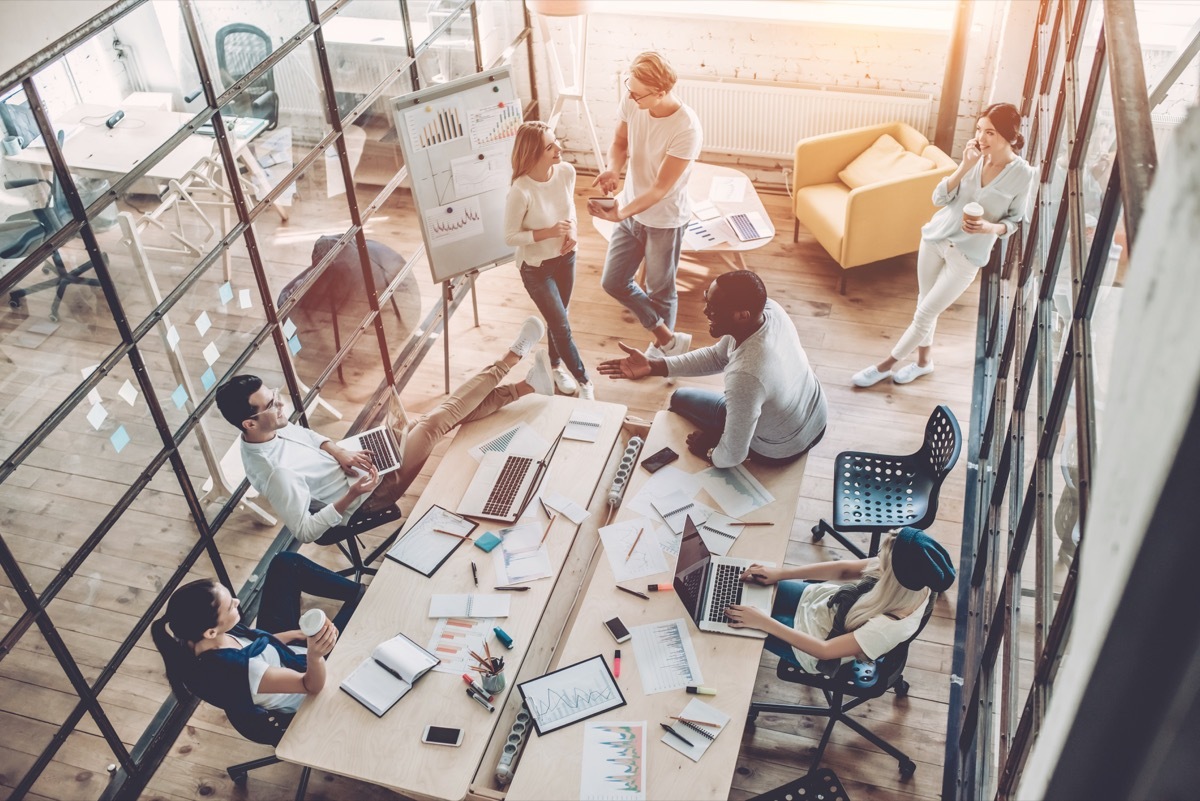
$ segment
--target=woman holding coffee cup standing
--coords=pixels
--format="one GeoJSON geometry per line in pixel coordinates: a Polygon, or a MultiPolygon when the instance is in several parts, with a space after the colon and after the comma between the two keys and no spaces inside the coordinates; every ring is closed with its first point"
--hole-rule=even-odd
{"type": "Polygon", "coordinates": [[[986,264],[997,237],[1009,237],[1026,214],[1030,192],[1035,180],[1035,170],[1019,154],[1025,140],[1019,131],[1021,119],[1017,107],[1003,102],[986,108],[978,120],[974,137],[967,142],[960,165],[955,172],[941,181],[933,192],[933,203],[940,208],[923,228],[917,262],[919,294],[914,318],[887,358],[852,375],[854,385],[867,388],[889,377],[900,385],[933,372],[932,343],[938,316],[958,299],[974,280],[980,268],[986,264]],[[918,360],[895,370],[895,365],[916,349],[918,360]]]}

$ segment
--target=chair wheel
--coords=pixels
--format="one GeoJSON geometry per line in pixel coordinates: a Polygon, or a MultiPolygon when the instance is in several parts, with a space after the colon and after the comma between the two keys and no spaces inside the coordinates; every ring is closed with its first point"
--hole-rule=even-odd
{"type": "Polygon", "coordinates": [[[907,696],[910,686],[908,682],[904,680],[900,680],[894,685],[893,689],[898,697],[903,697],[907,696]]]}
{"type": "Polygon", "coordinates": [[[227,771],[234,784],[242,787],[246,786],[248,773],[244,772],[239,772],[227,771]]]}
{"type": "Polygon", "coordinates": [[[18,298],[10,298],[9,302],[9,306],[14,309],[19,309],[21,306],[21,300],[18,298]]]}
{"type": "Polygon", "coordinates": [[[824,532],[821,526],[819,524],[812,526],[811,532],[813,536],[813,542],[819,542],[824,536],[824,532]]]}
{"type": "Polygon", "coordinates": [[[899,763],[899,771],[902,779],[909,779],[915,774],[916,766],[915,762],[910,760],[899,763]]]}

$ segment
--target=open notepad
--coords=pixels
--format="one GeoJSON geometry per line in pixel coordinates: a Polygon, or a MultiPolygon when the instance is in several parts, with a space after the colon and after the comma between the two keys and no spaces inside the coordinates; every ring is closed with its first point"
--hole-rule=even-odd
{"type": "Polygon", "coordinates": [[[661,741],[694,761],[698,761],[728,723],[731,716],[697,699],[692,699],[678,717],[688,720],[674,720],[669,726],[685,740],[665,734],[661,741]],[[686,745],[684,741],[691,742],[691,746],[686,745]]]}
{"type": "Polygon", "coordinates": [[[436,594],[431,597],[429,613],[429,617],[435,618],[452,617],[505,617],[509,616],[510,602],[509,596],[501,594],[436,594]]]}
{"type": "Polygon", "coordinates": [[[438,658],[403,634],[397,636],[378,645],[370,657],[362,662],[340,685],[342,689],[377,715],[381,716],[409,691],[418,679],[439,663],[438,658]]]}

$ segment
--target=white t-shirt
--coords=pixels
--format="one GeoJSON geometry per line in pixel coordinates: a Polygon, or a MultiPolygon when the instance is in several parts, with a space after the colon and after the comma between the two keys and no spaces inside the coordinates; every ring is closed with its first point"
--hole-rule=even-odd
{"type": "MultiPolygon", "coordinates": [[[[628,161],[624,186],[619,198],[619,204],[625,207],[634,198],[650,190],[666,156],[672,156],[692,162],[699,157],[702,147],[702,131],[698,118],[692,109],[684,104],[672,114],[661,118],[652,117],[648,110],[639,109],[636,102],[626,96],[619,108],[619,119],[628,125],[628,161]]],[[[691,170],[690,163],[675,185],[658,203],[633,217],[638,222],[651,228],[678,228],[686,224],[692,214],[687,193],[687,184],[691,170]]]]}
{"type": "MultiPolygon", "coordinates": [[[[279,653],[272,647],[268,646],[260,654],[249,659],[248,668],[249,686],[254,704],[269,710],[279,710],[294,713],[308,696],[303,693],[260,693],[259,688],[263,677],[269,667],[281,667],[279,653]]],[[[306,646],[288,646],[295,654],[306,654],[306,646]]],[[[243,649],[252,643],[246,638],[233,637],[243,649]]]]}
{"type": "Polygon", "coordinates": [[[519,267],[522,263],[537,267],[544,261],[559,256],[563,242],[562,238],[553,237],[537,242],[533,238],[533,230],[547,228],[565,219],[575,222],[577,218],[573,195],[576,177],[575,169],[570,163],[561,162],[552,166],[550,178],[544,182],[539,182],[527,175],[522,176],[512,183],[507,197],[505,216],[505,243],[516,249],[515,262],[519,267]]]}
{"type": "MultiPolygon", "coordinates": [[[[862,653],[873,660],[885,654],[914,635],[919,627],[927,601],[907,616],[897,620],[882,614],[870,619],[864,625],[852,632],[862,653]]],[[[836,582],[826,582],[818,584],[808,584],[797,605],[794,626],[796,630],[822,640],[826,639],[833,625],[835,610],[828,606],[828,601],[844,585],[836,582]]],[[[818,673],[818,658],[794,647],[793,653],[802,670],[811,673],[818,673]]],[[[854,656],[843,657],[841,663],[852,661],[854,656]]]]}

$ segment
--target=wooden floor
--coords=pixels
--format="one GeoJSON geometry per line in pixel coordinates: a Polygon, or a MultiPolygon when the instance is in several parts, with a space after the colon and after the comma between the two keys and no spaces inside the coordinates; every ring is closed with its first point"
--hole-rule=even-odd
{"type": "MultiPolygon", "coordinates": [[[[937,372],[905,387],[886,383],[864,391],[849,386],[851,373],[885,355],[910,318],[916,295],[913,256],[853,271],[846,296],[836,293],[841,271],[809,235],[792,244],[790,206],[786,196],[763,195],[779,233],[769,245],[748,255],[748,262],[791,315],[830,403],[828,435],[810,456],[788,552],[789,564],[846,556],[828,540],[812,544],[809,527],[830,510],[834,457],[846,448],[908,453],[918,447],[926,418],[937,403],[948,403],[967,431],[976,300],[974,288],[942,316],[938,329],[937,372]]],[[[855,716],[910,754],[919,766],[913,779],[900,781],[896,763],[841,726],[823,762],[838,773],[852,798],[936,798],[939,794],[954,623],[954,599],[944,599],[912,651],[906,676],[913,688],[905,700],[889,695],[860,707],[855,716]]],[[[99,580],[68,585],[51,612],[88,680],[93,680],[194,536],[184,513],[163,512],[148,498],[122,538],[89,561],[99,580]]],[[[237,737],[218,711],[202,704],[142,796],[149,799],[291,798],[300,769],[283,764],[253,772],[246,790],[234,787],[223,767],[270,753],[237,737]]],[[[34,628],[0,664],[0,798],[6,797],[77,700],[49,648],[34,628]]],[[[450,324],[453,381],[461,379],[503,352],[524,316],[536,312],[513,268],[490,270],[477,282],[481,327],[475,328],[465,304],[450,324]]],[[[618,340],[644,347],[648,338],[629,314],[598,287],[605,243],[592,228],[580,203],[580,257],[571,317],[576,341],[588,367],[617,353],[618,340]]],[[[747,798],[805,773],[821,732],[821,720],[763,714],[745,738],[730,798],[747,798]]],[[[134,651],[100,698],[124,742],[132,746],[167,693],[159,659],[146,637],[134,651]]],[[[106,783],[105,767],[114,760],[86,716],[33,789],[38,798],[95,798],[106,783]]],[[[255,226],[272,270],[289,279],[306,263],[315,233],[337,230],[321,192],[303,192],[286,224],[269,213],[255,226]]],[[[6,537],[21,540],[21,562],[44,586],[83,533],[46,535],[45,516],[54,505],[44,500],[2,513],[6,537]]],[[[375,339],[361,339],[343,384],[333,378],[321,394],[347,415],[341,422],[320,409],[311,415],[312,424],[328,434],[340,433],[382,377],[371,356],[375,339]]],[[[244,510],[235,513],[217,538],[236,582],[245,578],[275,532],[244,510]]],[[[681,264],[679,328],[696,334],[696,346],[710,343],[700,295],[721,268],[712,258],[681,264]]],[[[370,222],[368,236],[407,254],[420,242],[407,192],[400,191],[370,222]]],[[[596,377],[598,398],[619,400],[645,418],[664,406],[670,388],[660,379],[617,384],[596,377]]],[[[942,488],[941,513],[931,531],[955,553],[960,545],[965,458],[942,488]]],[[[403,394],[411,413],[425,411],[441,399],[443,366],[438,347],[426,359],[403,394]]],[[[338,777],[317,774],[310,785],[308,798],[391,798],[392,793],[338,777]]],[[[764,657],[755,698],[811,702],[804,689],[776,682],[773,657],[764,657]]],[[[112,503],[98,480],[70,486],[79,503],[112,503]]],[[[295,358],[302,379],[320,372],[322,354],[315,342],[295,358]]],[[[0,626],[12,626],[20,606],[4,581],[0,588],[0,626]]],[[[445,449],[443,444],[401,505],[410,509],[445,449]]],[[[437,301],[437,291],[423,269],[416,282],[425,310],[437,301]]],[[[214,416],[209,425],[221,449],[232,443],[234,431],[214,416]]],[[[160,497],[180,495],[172,477],[164,472],[153,484],[160,497]]],[[[304,553],[334,565],[330,550],[306,546],[304,553]]],[[[38,467],[47,474],[69,472],[70,460],[38,467]]],[[[188,465],[198,487],[208,473],[193,459],[188,465]]],[[[397,346],[403,326],[389,323],[389,345],[397,346]]],[[[590,179],[580,178],[578,198],[587,195],[590,179]]],[[[57,513],[68,530],[70,514],[57,513]]],[[[67,494],[65,474],[57,492],[67,494]]],[[[713,377],[694,383],[717,385],[713,377]]]]}

